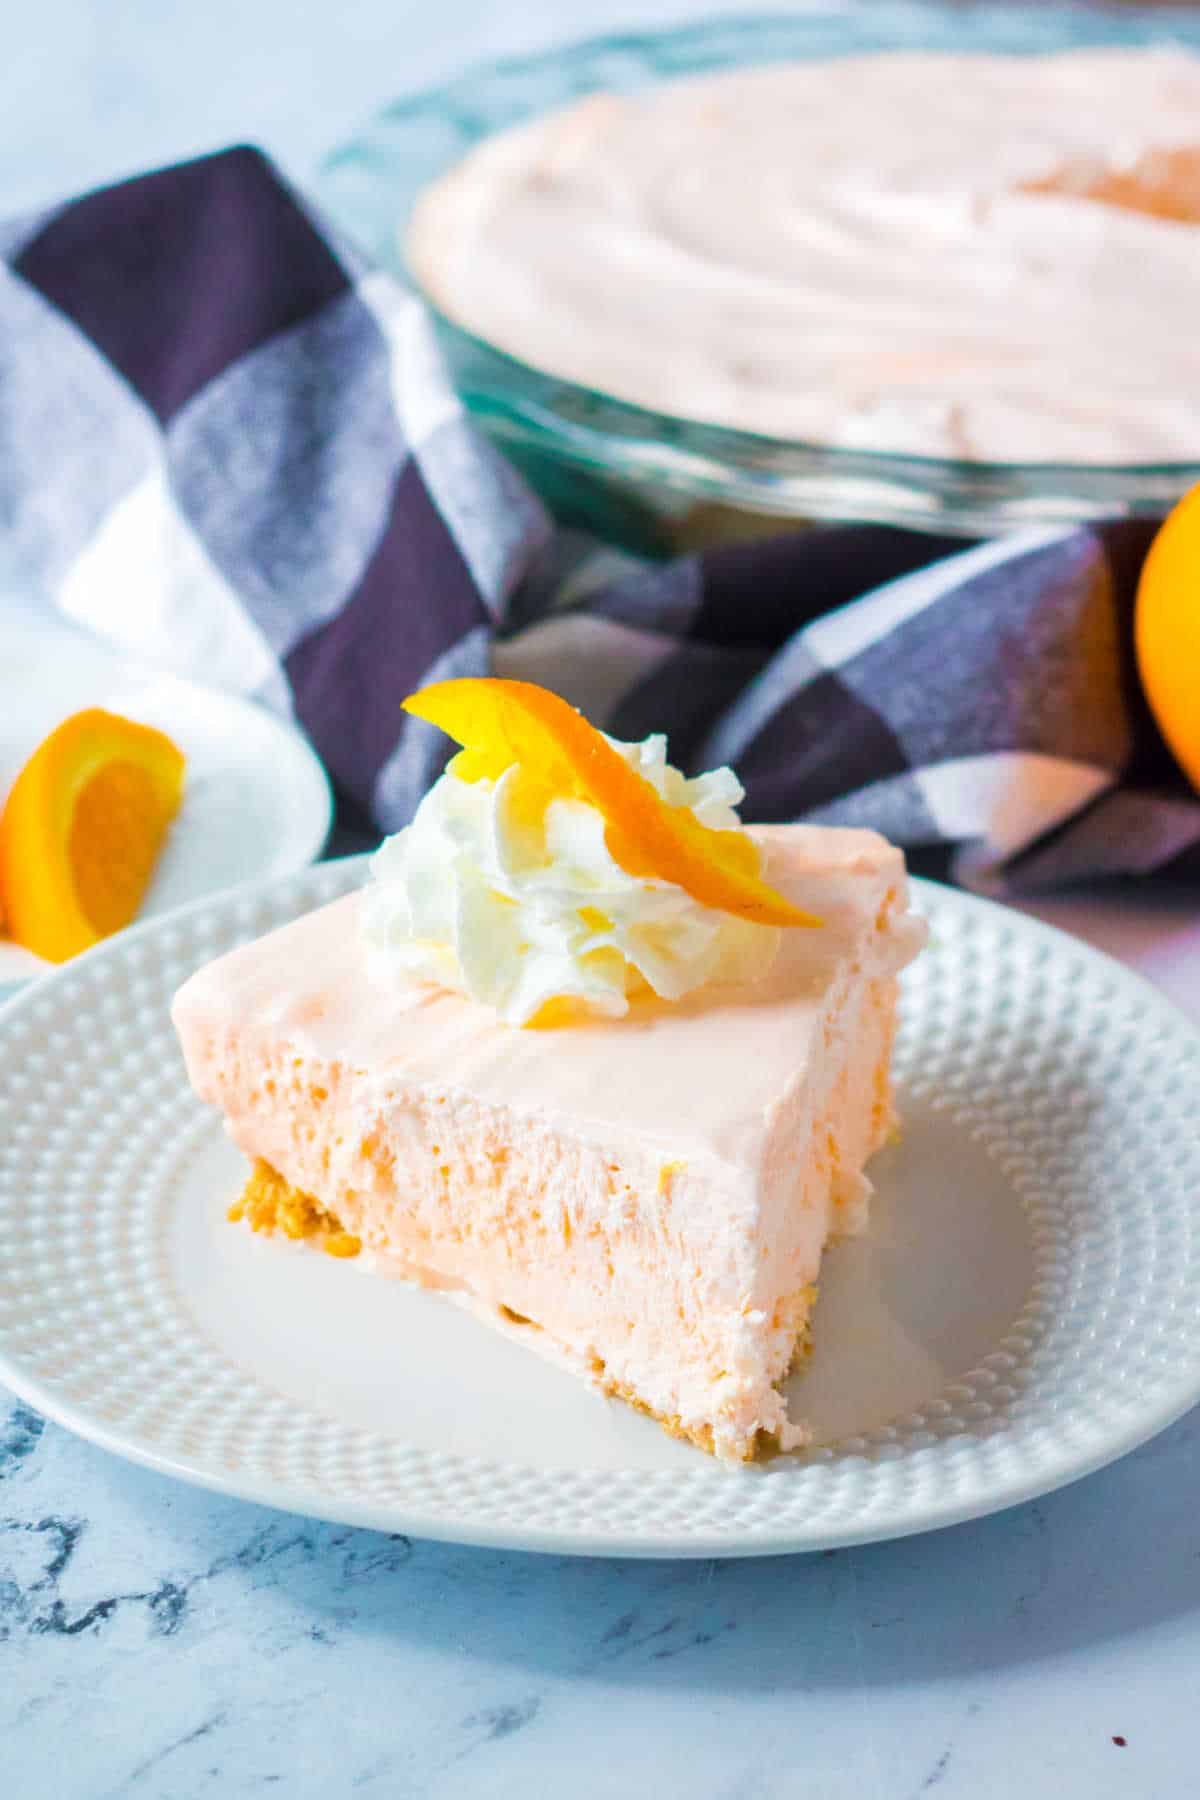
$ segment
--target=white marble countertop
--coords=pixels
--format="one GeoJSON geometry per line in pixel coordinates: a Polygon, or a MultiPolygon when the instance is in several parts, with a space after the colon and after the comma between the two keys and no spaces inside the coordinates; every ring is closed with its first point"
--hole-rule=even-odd
{"type": "MultiPolygon", "coordinates": [[[[233,1799],[262,1792],[309,1800],[356,1794],[490,1800],[509,1795],[717,1800],[1012,1800],[1152,1800],[1195,1793],[1193,1721],[1200,1650],[1200,1416],[1194,1414],[1120,1464],[1032,1505],[935,1535],[808,1559],[680,1564],[573,1561],[468,1551],[307,1522],[196,1492],[125,1464],[47,1425],[0,1392],[0,1793],[4,1800],[233,1799]]],[[[410,0],[219,0],[177,9],[152,0],[40,0],[7,35],[0,76],[0,214],[44,203],[69,190],[237,138],[257,138],[304,181],[324,151],[384,99],[474,59],[614,25],[688,16],[687,0],[614,7],[601,0],[526,0],[520,11],[455,0],[420,8],[410,0]]],[[[1138,966],[1200,1019],[1200,903],[1149,888],[1050,902],[1035,910],[1138,966]]]]}

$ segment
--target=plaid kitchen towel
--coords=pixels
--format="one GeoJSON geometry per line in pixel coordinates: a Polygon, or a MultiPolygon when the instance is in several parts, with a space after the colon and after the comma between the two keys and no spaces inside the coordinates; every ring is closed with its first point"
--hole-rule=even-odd
{"type": "Polygon", "coordinates": [[[0,229],[0,566],[78,622],[146,660],[292,713],[312,738],[341,792],[388,831],[407,821],[450,749],[438,732],[400,713],[400,699],[425,681],[492,670],[554,686],[617,737],[667,730],[673,758],[689,770],[729,761],[747,786],[746,817],[873,825],[908,847],[944,846],[973,880],[1033,884],[1172,864],[1200,844],[1200,807],[1160,741],[1137,689],[1130,642],[1131,596],[1151,529],[1143,523],[1049,530],[973,546],[882,528],[832,528],[652,566],[556,531],[528,487],[471,425],[446,380],[424,308],[388,275],[370,267],[254,150],[236,149],[116,185],[0,229]]]}

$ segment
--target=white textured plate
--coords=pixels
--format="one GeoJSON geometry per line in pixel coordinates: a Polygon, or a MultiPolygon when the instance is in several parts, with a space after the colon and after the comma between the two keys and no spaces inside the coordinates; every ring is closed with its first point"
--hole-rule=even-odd
{"type": "Polygon", "coordinates": [[[215,1119],[189,1094],[167,1016],[172,991],[198,963],[356,884],[364,868],[358,859],[205,902],[129,932],[25,992],[0,1013],[0,1376],[32,1404],[110,1450],[219,1490],[327,1518],[476,1543],[598,1554],[726,1555],[824,1548],[941,1526],[1031,1497],[1099,1467],[1163,1427],[1200,1397],[1200,1038],[1143,982],[1070,939],[975,898],[917,883],[935,935],[908,977],[897,1069],[905,1137],[877,1160],[878,1204],[870,1237],[832,1251],[823,1270],[813,1363],[793,1384],[793,1405],[817,1426],[817,1448],[748,1469],[724,1469],[444,1302],[300,1247],[255,1239],[222,1220],[242,1172],[215,1119]]]}
{"type": "MultiPolygon", "coordinates": [[[[319,855],[332,822],[329,784],[319,760],[299,732],[254,704],[142,666],[43,610],[0,595],[3,656],[0,666],[0,805],[16,772],[41,739],[71,712],[96,704],[167,731],[188,757],[184,804],[172,827],[142,909],[142,917],[155,917],[181,904],[248,880],[292,873],[319,855]]],[[[0,937],[0,990],[48,972],[50,964],[0,937]]]]}

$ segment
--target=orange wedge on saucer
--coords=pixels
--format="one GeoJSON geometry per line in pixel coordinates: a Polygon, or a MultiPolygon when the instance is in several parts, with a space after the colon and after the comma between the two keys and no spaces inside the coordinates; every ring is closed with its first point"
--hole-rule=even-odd
{"type": "Polygon", "coordinates": [[[470,677],[434,684],[407,699],[404,710],[438,726],[465,748],[451,766],[460,780],[496,779],[515,763],[550,794],[581,799],[599,809],[606,822],[605,842],[615,862],[631,875],[674,883],[705,905],[757,923],[779,926],[818,926],[822,921],[800,909],[759,878],[759,851],[750,836],[701,826],[685,808],[666,805],[649,781],[629,766],[598,730],[560,696],[529,682],[470,677]]]}
{"type": "Polygon", "coordinates": [[[1200,789],[1200,488],[1192,488],[1168,516],[1152,544],[1141,573],[1136,602],[1135,643],[1139,671],[1147,700],[1167,743],[1194,786],[1200,789]]]}
{"type": "Polygon", "coordinates": [[[51,961],[62,962],[129,923],[139,909],[167,831],[183,797],[184,757],[165,733],[95,707],[70,716],[43,741],[20,772],[0,816],[0,904],[5,932],[22,946],[51,961]]]}

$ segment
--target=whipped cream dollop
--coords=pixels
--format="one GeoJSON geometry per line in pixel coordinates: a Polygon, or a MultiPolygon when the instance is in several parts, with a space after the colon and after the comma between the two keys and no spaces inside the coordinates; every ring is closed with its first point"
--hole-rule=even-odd
{"type": "MultiPolygon", "coordinates": [[[[510,1026],[547,1022],[562,1009],[613,1018],[623,1016],[639,991],[674,1001],[705,985],[756,980],[769,970],[778,949],[780,931],[706,906],[672,883],[631,875],[619,866],[606,847],[604,815],[578,798],[544,795],[515,763],[497,779],[465,782],[448,769],[424,798],[410,826],[386,841],[375,856],[360,915],[373,973],[385,984],[423,982],[456,990],[490,1006],[510,1026]]],[[[736,811],[744,792],[733,771],[724,767],[689,780],[667,761],[666,738],[656,734],[636,744],[607,741],[670,807],[686,808],[701,825],[721,831],[745,831],[736,811]]]]}

